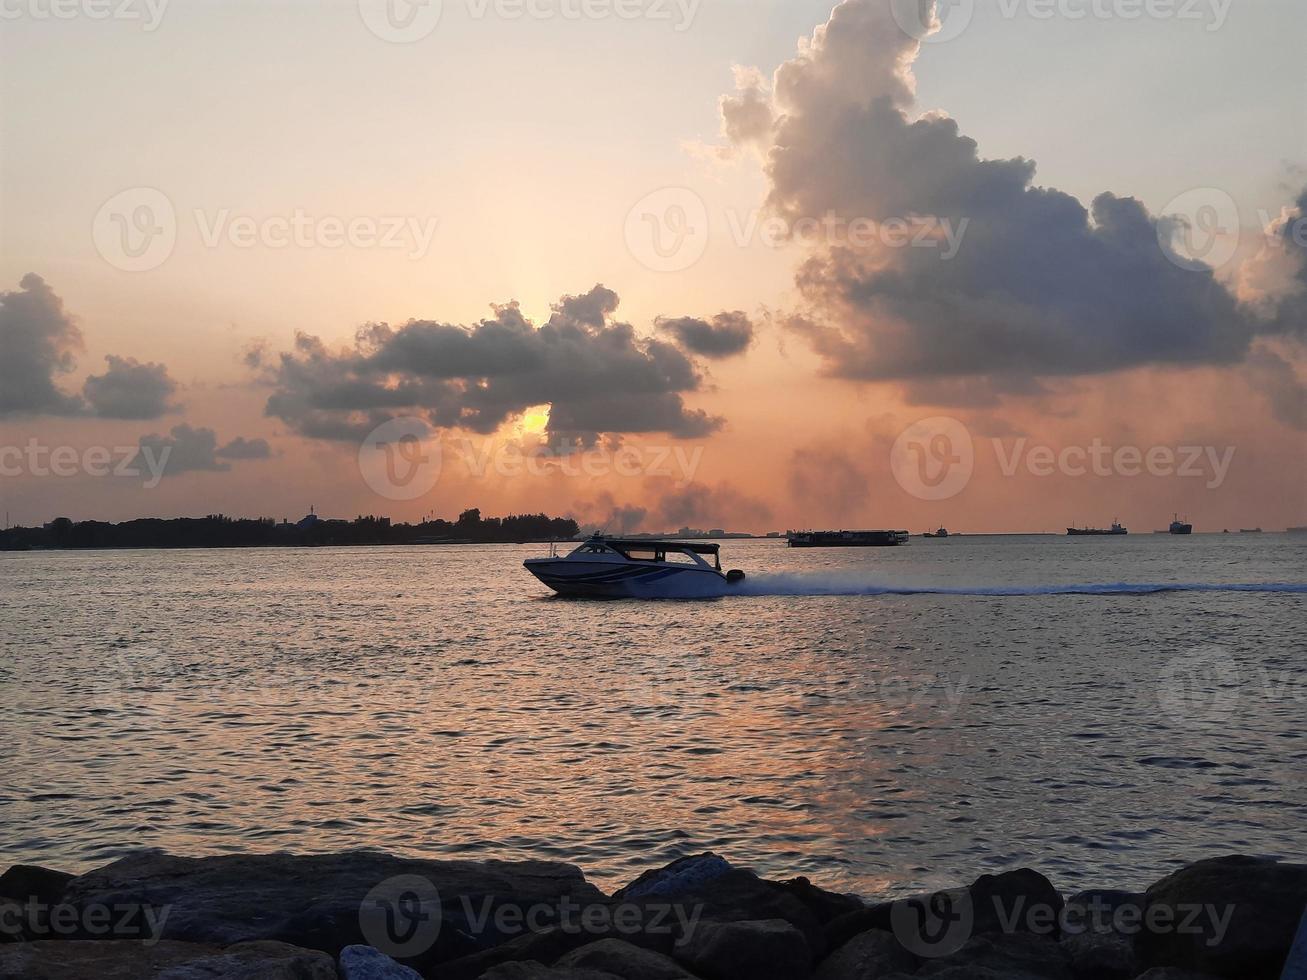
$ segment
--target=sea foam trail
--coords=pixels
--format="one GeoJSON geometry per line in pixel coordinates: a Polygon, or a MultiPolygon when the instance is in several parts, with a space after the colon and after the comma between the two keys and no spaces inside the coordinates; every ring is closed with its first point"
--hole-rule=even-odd
{"type": "Polygon", "coordinates": [[[967,586],[897,585],[876,583],[846,577],[816,574],[762,574],[748,577],[744,582],[728,587],[727,594],[754,596],[800,596],[935,595],[1008,597],[1072,595],[1142,595],[1175,592],[1307,593],[1307,583],[1249,583],[1243,584],[1197,583],[1107,583],[1036,586],[967,586]]]}

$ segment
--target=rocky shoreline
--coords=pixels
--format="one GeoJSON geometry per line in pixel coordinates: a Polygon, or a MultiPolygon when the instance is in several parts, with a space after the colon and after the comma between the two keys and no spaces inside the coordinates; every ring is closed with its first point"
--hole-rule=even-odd
{"type": "MultiPolygon", "coordinates": [[[[336,980],[903,980],[913,976],[952,980],[1200,980],[1204,977],[1274,980],[1282,975],[1307,905],[1307,866],[1234,855],[1198,861],[1162,879],[1142,893],[1099,888],[1063,897],[1046,877],[1028,868],[981,877],[968,885],[894,902],[872,902],[822,889],[803,878],[772,882],[712,854],[679,859],[606,896],[573,865],[553,862],[441,861],[403,858],[372,851],[306,856],[282,854],[182,858],[148,850],[78,877],[36,867],[16,865],[0,877],[0,980],[336,980]]],[[[1306,931],[1293,958],[1307,957],[1306,931]]]]}

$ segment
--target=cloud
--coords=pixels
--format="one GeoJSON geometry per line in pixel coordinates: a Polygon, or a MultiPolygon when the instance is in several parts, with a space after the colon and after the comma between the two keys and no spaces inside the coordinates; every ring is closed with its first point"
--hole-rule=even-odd
{"type": "Polygon", "coordinates": [[[237,460],[270,458],[272,454],[271,448],[268,442],[261,438],[247,439],[243,437],[237,437],[228,443],[216,449],[214,455],[220,458],[237,460]]]}
{"type": "Polygon", "coordinates": [[[850,455],[837,449],[815,447],[798,449],[792,453],[789,464],[788,482],[791,496],[810,512],[816,508],[821,514],[837,521],[851,519],[866,511],[871,498],[871,479],[868,473],[853,460],[850,455]]]}
{"type": "Polygon", "coordinates": [[[85,410],[81,399],[61,392],[55,383],[56,375],[71,371],[75,364],[74,353],[82,347],[81,334],[72,316],[65,311],[62,301],[39,275],[30,272],[21,279],[19,291],[0,292],[0,417],[22,415],[79,415],[85,410]]]}
{"type": "Polygon", "coordinates": [[[656,321],[657,328],[673,335],[681,347],[692,353],[711,358],[723,358],[743,353],[753,342],[755,330],[748,316],[740,311],[718,313],[709,321],[695,317],[661,318],[656,321]]]}
{"type": "Polygon", "coordinates": [[[61,299],[41,276],[30,272],[21,279],[19,290],[0,294],[0,416],[93,416],[101,418],[142,420],[155,418],[176,408],[168,402],[178,387],[163,365],[108,354],[106,373],[87,377],[80,396],[60,390],[55,377],[75,369],[75,354],[83,348],[82,333],[61,299]]]}
{"type": "Polygon", "coordinates": [[[1307,386],[1299,378],[1294,364],[1262,344],[1252,351],[1247,362],[1254,385],[1267,399],[1274,417],[1284,424],[1301,431],[1307,431],[1307,386]]]}
{"type": "MultiPolygon", "coordinates": [[[[1103,192],[1087,208],[1067,193],[1034,185],[1035,163],[1026,159],[986,160],[954,120],[938,112],[912,117],[915,87],[912,66],[920,44],[897,25],[886,0],[844,0],[795,57],[777,69],[770,91],[772,124],[765,156],[769,209],[791,222],[832,219],[845,233],[818,243],[795,277],[804,308],[788,322],[823,359],[829,374],[867,380],[1078,375],[1112,371],[1143,364],[1234,363],[1245,358],[1254,335],[1270,327],[1217,280],[1211,271],[1167,252],[1174,221],[1153,216],[1136,200],[1103,192]],[[858,240],[851,234],[861,225],[877,234],[858,240]],[[896,221],[903,233],[889,240],[896,221]]],[[[723,102],[725,130],[733,131],[743,96],[723,102]]],[[[744,85],[748,100],[758,97],[757,83],[744,85]]]]}
{"type": "Polygon", "coordinates": [[[153,419],[177,408],[168,402],[179,386],[169,376],[165,365],[152,363],[143,364],[134,359],[107,355],[108,369],[105,374],[87,377],[83,389],[84,396],[93,414],[101,418],[138,420],[153,419]]]}
{"type": "Polygon", "coordinates": [[[553,444],[565,439],[589,446],[603,433],[663,432],[675,437],[703,436],[719,428],[723,421],[685,406],[682,395],[699,390],[702,378],[692,359],[669,343],[638,338],[632,325],[614,319],[619,297],[601,285],[582,295],[562,297],[547,322],[538,328],[524,316],[516,302],[491,307],[495,315],[470,326],[415,320],[395,329],[383,323],[360,328],[352,348],[333,353],[316,337],[299,334],[293,351],[281,354],[266,411],[306,437],[357,440],[388,419],[404,415],[419,416],[438,428],[460,428],[485,435],[531,406],[550,405],[548,434],[553,444]]]}
{"type": "Polygon", "coordinates": [[[164,476],[174,476],[193,471],[226,472],[232,467],[225,459],[237,460],[266,458],[272,454],[266,440],[238,437],[220,447],[214,429],[180,424],[173,427],[169,436],[154,434],[142,436],[139,442],[140,451],[148,459],[161,461],[164,476]]]}
{"type": "Polygon", "coordinates": [[[714,487],[694,483],[681,487],[674,487],[664,492],[653,506],[651,523],[661,528],[673,529],[686,526],[704,529],[721,528],[727,530],[757,529],[771,518],[771,510],[763,501],[748,496],[725,484],[714,487]]]}

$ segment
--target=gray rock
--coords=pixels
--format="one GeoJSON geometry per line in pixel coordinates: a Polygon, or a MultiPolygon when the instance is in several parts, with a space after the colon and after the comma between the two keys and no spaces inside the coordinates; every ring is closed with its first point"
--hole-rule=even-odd
{"type": "Polygon", "coordinates": [[[300,949],[279,943],[246,943],[226,948],[165,940],[157,943],[125,940],[78,941],[59,940],[12,944],[0,948],[0,980],[180,980],[336,980],[337,975],[331,958],[320,952],[300,949]]]}
{"type": "Polygon", "coordinates": [[[494,912],[502,908],[524,909],[534,905],[557,906],[563,896],[580,903],[601,902],[605,898],[571,865],[547,862],[445,861],[406,859],[377,852],[359,851],[328,855],[234,855],[192,859],[151,852],[131,856],[69,882],[63,900],[82,908],[93,905],[146,908],[167,913],[161,924],[162,938],[224,946],[243,941],[276,940],[337,955],[346,945],[369,944],[419,969],[502,942],[507,937],[496,928],[494,912]]]}
{"type": "Polygon", "coordinates": [[[742,977],[751,980],[801,980],[811,974],[812,955],[804,934],[792,924],[782,919],[738,921],[711,921],[699,923],[675,955],[695,973],[709,980],[735,980],[742,977]]]}
{"type": "Polygon", "coordinates": [[[982,970],[994,971],[994,975],[1009,977],[1015,980],[1072,980],[1068,956],[1056,940],[1026,932],[1015,932],[1007,934],[986,934],[973,937],[958,950],[947,956],[925,961],[917,972],[918,976],[946,976],[956,969],[976,971],[975,976],[984,976],[982,970]]]}
{"type": "Polygon", "coordinates": [[[594,940],[593,936],[553,928],[518,936],[490,949],[484,950],[441,964],[439,968],[439,980],[476,980],[495,967],[505,963],[522,962],[552,963],[573,950],[594,940]]]}
{"type": "Polygon", "coordinates": [[[917,959],[902,947],[896,937],[892,933],[880,930],[869,930],[852,939],[827,957],[820,965],[816,974],[816,980],[877,980],[895,973],[911,973],[917,966],[917,959]]]}
{"type": "Polygon", "coordinates": [[[1172,874],[1148,888],[1144,927],[1136,939],[1136,948],[1144,967],[1169,966],[1243,980],[1276,980],[1280,975],[1307,902],[1307,865],[1287,864],[1254,857],[1230,856],[1199,861],[1172,874]]]}
{"type": "Polygon", "coordinates": [[[615,974],[589,969],[563,968],[550,968],[538,962],[528,961],[501,964],[482,975],[481,980],[625,980],[615,974]]]}
{"type": "Polygon", "coordinates": [[[1135,980],[1219,980],[1208,974],[1201,974],[1181,969],[1170,967],[1155,967],[1138,976],[1135,980]]]}
{"type": "Polygon", "coordinates": [[[632,900],[654,896],[666,896],[693,892],[733,869],[731,864],[716,854],[707,853],[678,859],[665,867],[644,872],[635,881],[616,892],[613,897],[616,901],[632,900]]]}
{"type": "Polygon", "coordinates": [[[339,971],[341,980],[422,980],[421,975],[411,968],[400,964],[390,957],[373,947],[364,945],[350,945],[341,950],[339,958],[339,971]]]}
{"type": "Polygon", "coordinates": [[[585,968],[609,972],[629,980],[695,980],[692,976],[674,960],[658,952],[641,948],[617,939],[606,939],[590,943],[561,957],[554,965],[558,968],[585,968]]]}

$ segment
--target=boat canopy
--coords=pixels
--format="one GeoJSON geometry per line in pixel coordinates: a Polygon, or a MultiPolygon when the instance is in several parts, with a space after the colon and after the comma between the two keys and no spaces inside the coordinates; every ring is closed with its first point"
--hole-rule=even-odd
{"type": "Polygon", "coordinates": [[[649,539],[639,539],[594,538],[593,540],[620,551],[630,550],[645,551],[682,551],[705,555],[718,555],[720,548],[719,543],[672,541],[665,541],[649,539]]]}

